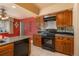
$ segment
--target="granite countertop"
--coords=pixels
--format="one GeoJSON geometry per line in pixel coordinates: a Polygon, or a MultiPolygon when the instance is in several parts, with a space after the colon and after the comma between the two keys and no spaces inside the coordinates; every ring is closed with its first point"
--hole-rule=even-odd
{"type": "Polygon", "coordinates": [[[66,37],[70,37],[74,38],[74,35],[70,35],[64,34],[55,34],[55,36],[61,36],[66,37]]]}
{"type": "Polygon", "coordinates": [[[2,39],[0,39],[1,40],[6,41],[2,43],[0,43],[0,46],[11,43],[21,40],[30,38],[28,37],[30,36],[17,36],[15,37],[10,37],[2,39]]]}

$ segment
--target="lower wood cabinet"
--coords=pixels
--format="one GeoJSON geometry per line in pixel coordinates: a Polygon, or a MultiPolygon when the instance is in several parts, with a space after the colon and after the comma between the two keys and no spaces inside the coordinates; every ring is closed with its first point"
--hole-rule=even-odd
{"type": "Polygon", "coordinates": [[[57,36],[55,38],[55,50],[62,53],[69,55],[74,55],[74,38],[70,37],[67,37],[57,36]]]}
{"type": "Polygon", "coordinates": [[[36,46],[41,47],[41,36],[38,34],[34,34],[33,37],[33,44],[36,46]]]}
{"type": "Polygon", "coordinates": [[[63,52],[63,42],[62,37],[58,37],[58,35],[55,40],[55,50],[59,52],[63,52]]]}
{"type": "Polygon", "coordinates": [[[0,56],[13,56],[14,52],[13,54],[13,48],[14,50],[12,42],[11,44],[8,44],[0,47],[0,56]]]}
{"type": "Polygon", "coordinates": [[[69,37],[65,37],[67,38],[64,38],[64,45],[63,50],[65,54],[72,55],[74,54],[74,40],[73,42],[74,39],[69,37]]]}
{"type": "Polygon", "coordinates": [[[31,53],[31,39],[29,39],[29,48],[28,51],[29,49],[28,54],[29,56],[31,53]]]}

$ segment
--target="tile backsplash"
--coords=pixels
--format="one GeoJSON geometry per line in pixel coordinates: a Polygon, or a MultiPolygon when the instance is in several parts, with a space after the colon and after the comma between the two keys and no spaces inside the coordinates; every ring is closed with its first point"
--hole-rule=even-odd
{"type": "Polygon", "coordinates": [[[57,27],[57,32],[67,32],[74,33],[74,30],[72,26],[68,26],[66,27],[57,27]]]}
{"type": "Polygon", "coordinates": [[[56,21],[48,21],[46,24],[46,29],[57,29],[56,25],[56,21]]]}

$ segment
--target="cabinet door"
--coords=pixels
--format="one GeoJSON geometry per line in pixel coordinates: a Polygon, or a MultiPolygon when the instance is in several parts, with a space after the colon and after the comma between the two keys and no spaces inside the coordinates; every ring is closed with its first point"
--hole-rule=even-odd
{"type": "Polygon", "coordinates": [[[73,20],[72,15],[72,11],[69,11],[69,26],[73,26],[73,20]]]}
{"type": "Polygon", "coordinates": [[[13,44],[9,44],[7,45],[1,46],[0,49],[0,56],[13,56],[13,51],[14,47],[13,49],[13,44]]]}
{"type": "Polygon", "coordinates": [[[28,51],[29,49],[28,54],[29,56],[31,53],[31,39],[29,39],[29,48],[28,51]]]}
{"type": "Polygon", "coordinates": [[[64,12],[64,25],[67,26],[72,26],[72,11],[68,10],[67,10],[65,11],[64,12]]]}
{"type": "Polygon", "coordinates": [[[33,44],[36,46],[41,47],[41,39],[40,35],[34,35],[33,40],[33,44]]]}
{"type": "Polygon", "coordinates": [[[43,16],[38,17],[36,18],[36,22],[39,29],[41,26],[44,26],[44,21],[43,16]]]}
{"type": "Polygon", "coordinates": [[[59,27],[60,26],[61,27],[65,25],[63,24],[64,18],[64,13],[62,12],[58,13],[57,12],[56,18],[57,26],[59,27]]]}
{"type": "Polygon", "coordinates": [[[0,51],[0,56],[13,56],[13,51],[9,50],[5,50],[1,52],[0,51]]]}
{"type": "Polygon", "coordinates": [[[33,43],[36,47],[37,45],[37,40],[35,39],[37,39],[35,34],[34,36],[33,34],[33,43]]]}
{"type": "Polygon", "coordinates": [[[55,47],[56,51],[61,52],[63,52],[63,41],[62,37],[56,37],[55,42],[55,47]]]}
{"type": "Polygon", "coordinates": [[[74,49],[73,38],[66,37],[64,41],[64,45],[65,43],[63,50],[64,48],[64,53],[69,55],[73,55],[74,51],[74,49]]]}
{"type": "Polygon", "coordinates": [[[40,35],[36,35],[37,45],[39,47],[41,47],[41,36],[40,35]]]}

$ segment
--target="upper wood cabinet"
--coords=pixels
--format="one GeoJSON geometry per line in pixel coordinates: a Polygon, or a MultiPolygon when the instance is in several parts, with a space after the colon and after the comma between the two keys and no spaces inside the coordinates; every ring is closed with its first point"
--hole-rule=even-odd
{"type": "Polygon", "coordinates": [[[72,11],[70,10],[66,10],[64,13],[64,22],[65,26],[72,26],[72,11]]]}
{"type": "Polygon", "coordinates": [[[64,10],[66,11],[62,11],[56,14],[56,18],[57,24],[58,27],[71,26],[72,26],[72,11],[70,10],[64,10]]]}
{"type": "Polygon", "coordinates": [[[36,22],[39,29],[41,26],[44,26],[44,21],[43,16],[38,16],[40,17],[36,17],[36,22]]]}
{"type": "Polygon", "coordinates": [[[56,17],[56,21],[58,28],[60,25],[60,27],[64,26],[64,12],[59,12],[60,13],[57,13],[56,17]]]}

